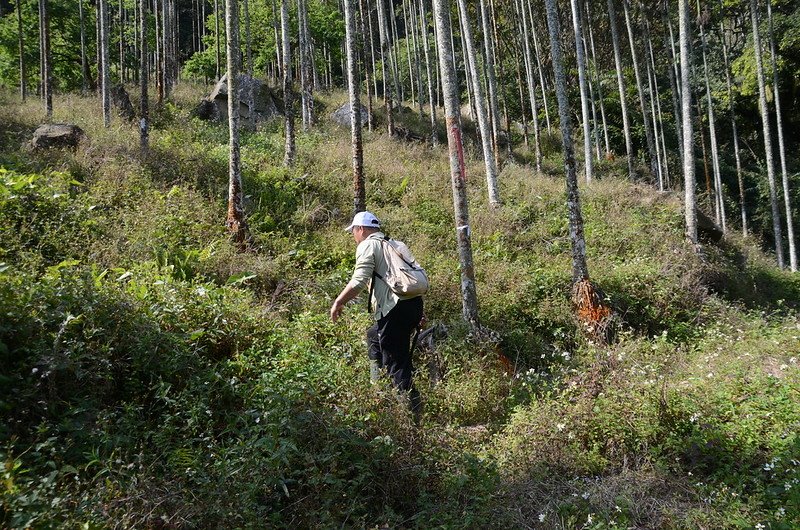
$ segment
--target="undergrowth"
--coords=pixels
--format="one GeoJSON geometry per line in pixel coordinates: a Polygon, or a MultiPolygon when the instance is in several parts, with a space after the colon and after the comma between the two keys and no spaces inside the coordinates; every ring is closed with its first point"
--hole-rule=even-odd
{"type": "MultiPolygon", "coordinates": [[[[498,333],[499,343],[477,341],[460,321],[459,269],[453,237],[448,161],[443,150],[364,131],[367,201],[391,235],[407,241],[429,272],[434,288],[425,301],[428,320],[448,327],[433,351],[418,351],[416,381],[425,401],[424,426],[415,429],[402,402],[386,384],[369,385],[363,333],[370,321],[362,302],[352,304],[336,326],[326,316],[331,300],[348,279],[354,263],[354,242],[342,229],[350,219],[350,136],[327,121],[298,137],[298,164],[282,168],[282,129],[273,123],[242,135],[245,201],[254,240],[253,252],[238,253],[224,233],[227,174],[226,128],[190,117],[198,88],[181,84],[171,103],[155,111],[151,154],[139,157],[135,129],[119,122],[105,130],[94,99],[66,96],[55,106],[57,120],[74,121],[89,137],[76,151],[31,152],[22,146],[41,117],[38,105],[10,105],[15,96],[3,92],[0,114],[0,397],[0,456],[4,463],[0,524],[4,527],[328,527],[753,528],[792,528],[800,524],[800,414],[797,407],[800,279],[776,269],[754,241],[734,234],[696,254],[684,243],[679,198],[627,182],[621,163],[602,163],[602,179],[581,187],[590,272],[619,315],[617,341],[609,347],[591,343],[582,333],[570,307],[570,250],[557,150],[550,149],[542,176],[531,171],[524,152],[504,162],[501,180],[502,209],[486,205],[481,160],[467,159],[473,243],[482,323],[498,333]]],[[[344,97],[336,93],[321,101],[332,110],[344,97]]],[[[406,128],[423,128],[425,120],[406,120],[406,128]]]]}

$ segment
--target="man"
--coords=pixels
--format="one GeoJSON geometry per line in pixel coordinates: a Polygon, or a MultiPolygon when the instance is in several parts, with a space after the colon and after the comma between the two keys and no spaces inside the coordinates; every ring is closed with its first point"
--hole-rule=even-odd
{"type": "MultiPolygon", "coordinates": [[[[421,296],[404,299],[393,292],[383,280],[388,267],[383,247],[386,237],[381,231],[379,221],[373,213],[365,211],[356,214],[346,231],[351,232],[357,244],[355,269],[351,280],[334,301],[330,310],[331,319],[336,322],[345,304],[356,297],[368,285],[370,289],[370,303],[374,311],[375,324],[367,330],[371,379],[376,382],[381,369],[385,369],[396,389],[409,393],[411,410],[418,422],[420,411],[420,397],[412,383],[411,336],[423,317],[423,301],[421,296]]],[[[408,262],[415,263],[415,259],[406,246],[398,241],[397,246],[408,262]]]]}

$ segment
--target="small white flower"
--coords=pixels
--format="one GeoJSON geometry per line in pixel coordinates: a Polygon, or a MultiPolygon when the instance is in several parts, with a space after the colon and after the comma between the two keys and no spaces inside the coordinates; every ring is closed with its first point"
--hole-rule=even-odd
{"type": "Polygon", "coordinates": [[[540,522],[544,522],[546,517],[544,513],[540,514],[539,514],[538,518],[540,522]]]}
{"type": "Polygon", "coordinates": [[[711,378],[715,375],[714,374],[713,372],[709,372],[707,375],[707,378],[711,378]]]}
{"type": "Polygon", "coordinates": [[[589,492],[585,492],[582,494],[582,498],[585,500],[588,499],[590,495],[589,492]]]}
{"type": "Polygon", "coordinates": [[[587,523],[585,524],[592,524],[593,520],[593,514],[590,513],[587,517],[587,523]]]}
{"type": "Polygon", "coordinates": [[[560,432],[564,430],[566,426],[566,424],[564,423],[558,423],[556,426],[558,431],[560,432]]]}
{"type": "Polygon", "coordinates": [[[785,508],[783,507],[779,507],[775,514],[777,518],[778,517],[781,518],[785,516],[785,508]]]}
{"type": "Polygon", "coordinates": [[[39,369],[35,367],[34,367],[31,372],[33,374],[34,374],[38,373],[39,369]]]}
{"type": "Polygon", "coordinates": [[[792,488],[792,484],[790,482],[786,482],[784,486],[786,491],[788,491],[792,488]]]}
{"type": "Polygon", "coordinates": [[[755,526],[755,530],[764,530],[765,528],[765,526],[761,523],[757,523],[755,526]]]}

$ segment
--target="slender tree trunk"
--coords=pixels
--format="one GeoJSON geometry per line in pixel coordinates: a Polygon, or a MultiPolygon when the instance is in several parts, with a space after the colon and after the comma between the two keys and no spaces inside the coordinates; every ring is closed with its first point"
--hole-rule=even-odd
{"type": "Polygon", "coordinates": [[[354,195],[354,213],[366,210],[365,183],[364,183],[362,137],[361,132],[362,125],[361,120],[360,85],[356,47],[355,0],[344,0],[344,12],[346,36],[347,64],[347,72],[350,104],[352,156],[354,195]]]}
{"type": "MultiPolygon", "coordinates": [[[[359,13],[360,11],[360,22],[359,31],[362,37],[362,46],[363,68],[365,75],[365,86],[367,94],[367,119],[368,129],[371,133],[373,129],[373,101],[372,80],[373,76],[372,69],[373,63],[367,55],[368,46],[367,45],[367,38],[366,25],[364,19],[365,13],[368,17],[370,15],[365,6],[365,0],[360,0],[359,13]]],[[[371,50],[372,44],[370,41],[369,47],[371,50]]]]}
{"type": "Polygon", "coordinates": [[[409,76],[409,83],[411,95],[411,107],[415,106],[417,92],[415,86],[415,78],[412,65],[408,36],[408,30],[409,26],[405,6],[405,0],[401,4],[401,8],[403,19],[405,37],[404,40],[404,45],[406,52],[407,65],[409,76]]]}
{"type": "MultiPolygon", "coordinates": [[[[591,134],[594,145],[596,160],[599,162],[601,158],[600,141],[600,135],[598,123],[597,107],[595,100],[595,93],[593,77],[590,72],[587,72],[587,85],[589,93],[589,98],[591,114],[592,128],[591,134]]],[[[585,35],[583,44],[584,48],[584,53],[588,54],[588,48],[585,41],[585,35]]],[[[587,68],[588,66],[588,59],[587,61],[587,68]]]]}
{"type": "Polygon", "coordinates": [[[50,41],[49,12],[48,0],[39,0],[41,17],[40,22],[42,38],[42,59],[43,57],[42,82],[46,120],[51,120],[53,112],[52,89],[52,71],[50,41]]]}
{"type": "Polygon", "coordinates": [[[221,53],[220,40],[221,36],[220,31],[219,2],[219,0],[214,0],[215,31],[215,72],[216,80],[219,80],[221,76],[221,53]]]}
{"type": "MultiPolygon", "coordinates": [[[[374,35],[371,10],[369,0],[362,0],[362,10],[367,18],[368,37],[371,65],[371,72],[374,74],[376,70],[376,58],[374,42],[374,35]]],[[[377,99],[379,91],[378,91],[377,76],[378,75],[373,75],[373,93],[375,94],[375,98],[377,99]]]]}
{"type": "Polygon", "coordinates": [[[386,112],[388,133],[392,137],[394,133],[393,108],[392,97],[392,93],[389,76],[389,69],[386,61],[390,59],[390,52],[389,48],[387,24],[386,20],[384,0],[377,0],[377,9],[379,32],[379,36],[381,44],[382,78],[383,85],[385,112],[386,112]]]}
{"type": "MultiPolygon", "coordinates": [[[[86,94],[88,91],[88,80],[89,72],[86,51],[85,20],[83,6],[84,0],[78,0],[79,13],[80,35],[81,64],[82,82],[82,94],[86,94]]],[[[18,5],[19,3],[23,0],[18,0],[18,5]]]]}
{"type": "Polygon", "coordinates": [[[776,255],[778,266],[784,268],[782,233],[776,188],[772,142],[769,120],[769,112],[766,97],[765,79],[762,62],[762,49],[759,31],[758,8],[756,0],[750,0],[750,6],[757,74],[759,89],[759,107],[761,116],[765,150],[765,155],[769,187],[776,255]]]}
{"type": "Polygon", "coordinates": [[[587,24],[589,33],[590,45],[592,56],[592,60],[594,67],[595,76],[598,93],[598,98],[600,109],[604,136],[605,152],[606,156],[610,156],[611,150],[604,102],[604,98],[602,90],[602,86],[595,47],[590,13],[589,9],[590,5],[589,1],[587,0],[586,5],[587,21],[589,21],[587,24]]]}
{"type": "MultiPolygon", "coordinates": [[[[465,84],[467,95],[467,101],[471,118],[474,124],[477,122],[477,112],[474,101],[474,93],[472,85],[472,80],[471,69],[467,53],[467,44],[464,36],[465,32],[462,18],[458,16],[461,47],[462,55],[464,66],[465,84]]],[[[477,131],[480,136],[480,131],[478,127],[477,131]]]]}
{"type": "Polygon", "coordinates": [[[313,79],[311,70],[310,35],[308,30],[307,15],[307,6],[305,0],[298,0],[298,21],[300,72],[301,84],[301,110],[303,131],[309,131],[313,124],[313,95],[312,91],[313,79]]]}
{"type": "MultiPolygon", "coordinates": [[[[440,68],[434,66],[432,72],[435,78],[435,84],[434,82],[436,97],[436,106],[442,108],[443,108],[443,99],[444,95],[443,84],[441,78],[441,73],[440,68]]],[[[432,14],[433,19],[432,24],[435,43],[433,47],[434,53],[434,58],[433,58],[435,65],[440,65],[440,53],[438,45],[438,28],[435,22],[435,16],[432,14]]],[[[420,0],[424,3],[425,0],[420,0]]],[[[459,118],[460,120],[460,113],[459,118]]]]}
{"type": "Polygon", "coordinates": [[[682,161],[684,156],[683,148],[684,148],[682,120],[682,100],[681,87],[679,83],[680,74],[678,70],[678,55],[675,50],[675,42],[668,10],[669,0],[664,0],[662,15],[662,20],[668,31],[664,31],[664,48],[667,55],[670,59],[669,69],[668,67],[675,120],[676,136],[678,143],[680,157],[682,161]]]}
{"type": "Polygon", "coordinates": [[[244,12],[245,30],[246,54],[246,71],[248,75],[253,76],[253,63],[252,54],[251,31],[250,17],[249,4],[248,0],[242,0],[242,8],[244,12]]]}
{"type": "Polygon", "coordinates": [[[44,84],[45,62],[44,34],[43,13],[43,4],[42,0],[37,0],[38,14],[38,40],[39,62],[39,79],[37,85],[37,95],[40,96],[43,102],[45,98],[44,84]]]}
{"type": "Polygon", "coordinates": [[[622,113],[622,126],[625,137],[625,154],[628,158],[628,175],[631,179],[635,179],[635,173],[633,167],[633,141],[631,138],[631,126],[628,117],[628,104],[625,94],[625,80],[622,75],[622,57],[619,47],[619,33],[617,30],[617,14],[614,8],[614,0],[608,0],[608,10],[609,24],[611,27],[611,40],[614,46],[614,62],[617,72],[617,86],[619,89],[619,100],[622,113]]]}
{"type": "Polygon", "coordinates": [[[529,150],[529,143],[528,124],[526,114],[525,100],[523,88],[525,84],[522,79],[520,60],[519,56],[521,52],[514,54],[516,70],[518,93],[520,104],[520,109],[522,120],[524,146],[529,150]]]}
{"type": "Polygon", "coordinates": [[[434,80],[431,74],[431,63],[429,55],[429,50],[428,19],[425,4],[425,0],[420,0],[420,9],[422,20],[422,33],[426,71],[426,75],[428,87],[428,92],[430,107],[431,134],[430,139],[432,145],[437,147],[438,143],[436,113],[436,103],[434,100],[434,92],[438,92],[434,83],[434,80]]]}
{"type": "Polygon", "coordinates": [[[20,80],[20,93],[22,101],[26,100],[27,93],[26,80],[26,72],[24,56],[24,41],[23,32],[22,15],[21,11],[22,7],[22,0],[17,0],[17,11],[18,33],[19,64],[20,80]]]}
{"type": "Polygon", "coordinates": [[[787,236],[789,249],[790,265],[790,270],[795,273],[798,268],[793,221],[789,180],[786,159],[784,139],[780,96],[779,91],[779,78],[777,66],[777,56],[774,36],[771,4],[773,0],[766,0],[771,54],[771,65],[773,73],[773,88],[777,126],[778,147],[782,173],[782,180],[787,226],[787,236]]]}
{"type": "Polygon", "coordinates": [[[295,153],[295,131],[293,109],[292,78],[292,60],[290,44],[289,25],[289,17],[288,0],[281,0],[281,20],[283,56],[282,60],[283,66],[283,81],[285,124],[285,142],[284,165],[288,167],[294,165],[295,153]]]}
{"type": "Polygon", "coordinates": [[[686,236],[689,242],[694,245],[698,245],[696,200],[695,189],[695,168],[693,138],[693,127],[691,105],[691,86],[690,82],[691,68],[690,41],[690,12],[687,0],[679,0],[679,23],[681,82],[682,112],[684,152],[683,161],[685,196],[685,206],[686,236]]]}
{"type": "Polygon", "coordinates": [[[405,100],[405,95],[404,86],[400,79],[399,67],[400,63],[399,56],[399,49],[397,45],[399,41],[397,27],[397,20],[394,7],[394,2],[389,0],[387,35],[390,41],[389,49],[390,55],[390,64],[394,86],[394,92],[397,96],[400,104],[405,100]]]}
{"type": "MultiPolygon", "coordinates": [[[[721,178],[716,130],[714,109],[708,70],[707,55],[707,46],[704,26],[700,24],[701,41],[705,83],[706,89],[708,119],[709,123],[709,133],[711,146],[712,166],[714,176],[715,188],[715,204],[716,220],[721,226],[724,234],[727,230],[726,216],[725,209],[721,178]]],[[[699,9],[699,0],[698,1],[698,11],[699,9]]]]}
{"type": "Polygon", "coordinates": [[[535,93],[535,84],[533,76],[533,68],[529,43],[528,22],[525,6],[521,6],[522,17],[521,17],[523,28],[522,36],[523,42],[523,55],[526,69],[527,83],[534,127],[535,168],[537,172],[541,172],[541,166],[542,156],[541,151],[540,132],[538,114],[538,110],[535,93]]]}
{"type": "MultiPolygon", "coordinates": [[[[141,55],[140,54],[140,44],[139,23],[140,19],[139,12],[139,2],[136,0],[133,5],[133,54],[136,65],[133,69],[133,73],[132,75],[134,83],[139,83],[139,77],[140,67],[139,63],[141,55]]],[[[198,51],[193,47],[192,52],[198,51]]],[[[195,32],[193,30],[193,40],[195,36],[195,32]]]]}
{"type": "Polygon", "coordinates": [[[726,80],[726,85],[729,102],[731,121],[735,162],[737,174],[737,180],[739,188],[741,214],[742,220],[742,231],[744,236],[748,237],[748,228],[746,208],[745,191],[739,144],[734,95],[732,85],[728,53],[728,49],[725,37],[725,32],[723,27],[721,27],[721,39],[726,80]]]}
{"type": "Polygon", "coordinates": [[[581,110],[583,130],[584,149],[585,177],[587,182],[591,182],[593,171],[593,165],[590,124],[589,109],[585,68],[584,48],[583,48],[579,6],[577,0],[571,0],[571,7],[573,23],[573,29],[575,36],[576,58],[577,63],[581,100],[581,110]]]}
{"type": "Polygon", "coordinates": [[[569,229],[572,246],[572,262],[573,284],[590,279],[586,260],[586,247],[583,229],[583,222],[580,204],[575,156],[571,122],[571,113],[567,93],[567,85],[560,39],[560,31],[556,4],[556,0],[545,0],[555,81],[556,95],[558,103],[560,125],[567,189],[567,202],[569,218],[569,229]]]}
{"type": "Polygon", "coordinates": [[[409,13],[411,32],[414,61],[416,76],[417,97],[418,101],[420,118],[424,118],[424,109],[425,97],[423,87],[421,63],[421,59],[419,51],[419,44],[417,36],[418,30],[418,21],[416,4],[416,0],[409,0],[409,13]]]}
{"type": "Polygon", "coordinates": [[[709,170],[707,151],[705,139],[705,133],[703,125],[703,111],[701,105],[701,101],[702,97],[699,91],[698,91],[695,98],[697,113],[698,127],[700,135],[701,150],[706,187],[706,191],[709,201],[711,201],[712,193],[711,174],[709,170]]]}
{"type": "Polygon", "coordinates": [[[104,121],[104,126],[109,128],[111,119],[110,112],[111,103],[110,100],[110,76],[109,45],[108,19],[107,8],[107,0],[99,0],[100,13],[99,14],[101,34],[101,41],[100,45],[101,53],[101,96],[104,121]]]}
{"type": "MultiPolygon", "coordinates": [[[[160,16],[164,7],[162,3],[159,11],[159,0],[154,0],[154,5],[155,35],[156,50],[155,57],[155,79],[157,95],[157,102],[160,107],[163,103],[164,98],[163,69],[163,57],[166,52],[164,48],[162,35],[164,30],[162,21],[160,16]]],[[[217,79],[219,79],[219,72],[217,72],[217,79]]],[[[218,12],[215,11],[215,16],[218,16],[218,12]]]]}
{"type": "Polygon", "coordinates": [[[609,21],[612,39],[621,109],[624,135],[625,139],[629,178],[634,179],[635,175],[633,160],[634,155],[633,152],[630,125],[623,72],[622,62],[619,41],[619,35],[616,20],[616,13],[613,2],[615,0],[607,0],[609,15],[609,21]]]}
{"type": "Polygon", "coordinates": [[[239,28],[238,11],[238,0],[225,0],[226,11],[225,16],[226,38],[228,105],[229,133],[229,191],[226,227],[234,242],[242,249],[246,248],[249,240],[248,228],[243,206],[243,193],[239,139],[239,113],[240,107],[238,87],[240,64],[239,28]]]}
{"type": "MultiPolygon", "coordinates": [[[[525,2],[521,1],[521,8],[528,13],[528,21],[530,28],[530,32],[534,45],[533,53],[536,59],[536,68],[538,72],[539,84],[542,94],[542,105],[544,110],[546,123],[548,134],[552,133],[551,121],[549,113],[549,107],[547,91],[547,85],[545,81],[543,64],[541,59],[542,55],[539,44],[536,30],[534,26],[534,19],[532,13],[532,2],[527,2],[527,11],[525,8],[525,2]]],[[[533,76],[533,64],[531,61],[531,71],[533,76]]]]}
{"type": "Polygon", "coordinates": [[[121,0],[118,4],[118,10],[117,14],[118,22],[118,52],[119,58],[118,77],[120,84],[124,84],[125,78],[125,73],[124,48],[125,44],[124,33],[124,11],[123,13],[124,4],[121,0]]]}
{"type": "Polygon", "coordinates": [[[656,167],[657,171],[656,175],[659,189],[659,191],[664,191],[665,181],[661,161],[661,145],[659,139],[658,117],[656,107],[656,102],[658,99],[658,93],[654,81],[654,74],[649,59],[645,61],[648,84],[649,91],[651,95],[650,100],[650,115],[652,118],[652,124],[654,135],[656,154],[658,163],[656,167]]]}
{"type": "MultiPolygon", "coordinates": [[[[139,48],[140,56],[140,67],[139,78],[141,94],[140,95],[140,120],[139,124],[140,134],[140,147],[143,156],[146,156],[149,148],[149,130],[148,73],[148,55],[147,38],[142,38],[139,48]]],[[[143,37],[147,35],[147,0],[138,0],[139,10],[139,23],[140,33],[143,37]]]]}
{"type": "Polygon", "coordinates": [[[448,132],[448,141],[457,243],[461,273],[462,315],[465,321],[475,330],[480,327],[471,240],[467,195],[467,188],[461,128],[459,123],[460,105],[454,81],[456,74],[454,65],[451,38],[450,9],[449,0],[433,0],[434,16],[437,29],[437,40],[439,52],[439,63],[444,99],[446,127],[448,132]]]}
{"type": "Polygon", "coordinates": [[[609,327],[613,314],[611,308],[606,305],[605,295],[590,282],[586,256],[586,251],[575,158],[570,119],[571,115],[567,93],[567,85],[560,39],[560,31],[556,0],[545,0],[555,81],[556,96],[558,102],[567,189],[567,202],[572,253],[572,274],[573,278],[572,299],[578,317],[585,329],[595,340],[606,343],[610,340],[612,331],[609,327]]]}
{"type": "Polygon", "coordinates": [[[631,51],[631,55],[640,107],[643,119],[650,171],[652,175],[658,174],[658,160],[656,152],[654,138],[651,124],[651,120],[641,77],[639,60],[633,31],[634,29],[630,19],[629,0],[622,0],[624,14],[631,51]]]}
{"type": "Polygon", "coordinates": [[[466,0],[458,0],[464,31],[464,38],[466,42],[466,54],[470,65],[469,69],[475,94],[475,103],[480,131],[485,165],[489,202],[492,207],[500,206],[500,201],[497,180],[497,169],[485,105],[482,88],[478,74],[474,43],[468,18],[466,0]]]}
{"type": "Polygon", "coordinates": [[[276,53],[276,83],[279,76],[282,76],[283,69],[282,46],[282,42],[279,33],[279,16],[275,0],[271,0],[273,19],[272,17],[274,38],[276,53]]]}
{"type": "Polygon", "coordinates": [[[489,17],[490,14],[486,5],[487,0],[479,0],[483,31],[486,72],[487,87],[492,137],[491,140],[495,159],[499,161],[499,112],[497,90],[497,84],[495,68],[495,56],[493,46],[493,42],[489,17]]]}
{"type": "Polygon", "coordinates": [[[650,37],[649,24],[645,18],[645,24],[648,46],[649,59],[648,68],[648,75],[651,80],[651,95],[652,93],[651,103],[655,101],[654,118],[654,129],[656,136],[656,145],[657,151],[660,147],[659,157],[662,161],[659,177],[660,185],[660,192],[669,187],[669,166],[665,138],[665,134],[664,123],[660,99],[660,91],[658,83],[654,49],[650,37]],[[655,122],[655,116],[657,116],[657,122],[655,122]],[[660,145],[659,142],[659,133],[660,135],[660,145]]]}

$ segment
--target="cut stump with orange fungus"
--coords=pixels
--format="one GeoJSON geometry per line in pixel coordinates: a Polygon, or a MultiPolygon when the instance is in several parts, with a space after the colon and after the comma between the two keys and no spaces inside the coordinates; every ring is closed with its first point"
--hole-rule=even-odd
{"type": "Polygon", "coordinates": [[[579,320],[587,333],[596,340],[606,344],[611,341],[613,332],[612,325],[614,313],[612,309],[605,301],[605,294],[588,279],[584,279],[574,283],[572,291],[572,300],[579,320]]]}

